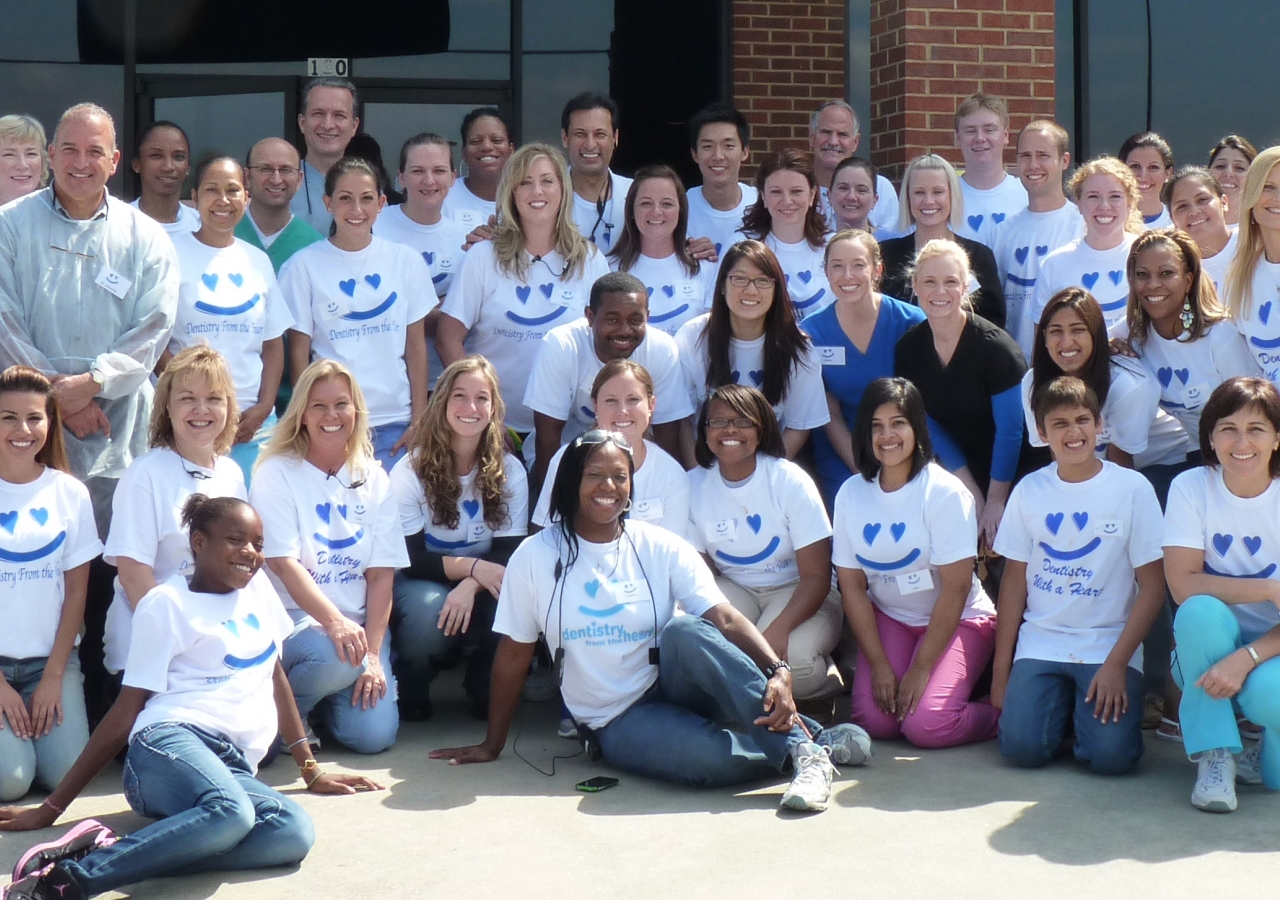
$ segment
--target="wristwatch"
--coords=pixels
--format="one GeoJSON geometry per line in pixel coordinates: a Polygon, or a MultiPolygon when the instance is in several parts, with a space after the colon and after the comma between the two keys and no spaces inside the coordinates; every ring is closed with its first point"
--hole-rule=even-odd
{"type": "Polygon", "coordinates": [[[788,663],[782,660],[776,660],[767,666],[764,671],[767,679],[771,679],[779,670],[784,669],[791,673],[791,668],[788,663]]]}
{"type": "Polygon", "coordinates": [[[102,387],[105,382],[105,377],[101,371],[95,368],[90,368],[89,373],[93,381],[98,387],[102,387]]]}

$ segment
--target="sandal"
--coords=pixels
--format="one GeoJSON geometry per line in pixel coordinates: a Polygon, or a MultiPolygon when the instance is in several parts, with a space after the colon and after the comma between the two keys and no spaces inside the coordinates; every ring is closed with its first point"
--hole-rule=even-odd
{"type": "Polygon", "coordinates": [[[1183,736],[1180,722],[1162,716],[1158,727],[1155,732],[1155,737],[1162,740],[1177,743],[1183,743],[1183,736]]]}
{"type": "Polygon", "coordinates": [[[1141,726],[1143,730],[1157,729],[1163,719],[1164,701],[1162,696],[1157,694],[1148,694],[1144,699],[1144,708],[1141,726]]]}

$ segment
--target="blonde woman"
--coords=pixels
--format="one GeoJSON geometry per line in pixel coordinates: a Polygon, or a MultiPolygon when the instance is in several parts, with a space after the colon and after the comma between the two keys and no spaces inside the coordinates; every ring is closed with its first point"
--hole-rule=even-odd
{"type": "Polygon", "coordinates": [[[470,355],[447,366],[411,434],[408,454],[393,469],[390,476],[410,565],[396,576],[391,626],[402,720],[421,721],[431,717],[429,685],[437,672],[429,660],[464,640],[476,645],[463,680],[474,718],[487,718],[490,674],[497,641],[491,626],[508,558],[527,533],[528,487],[524,466],[504,448],[504,407],[494,366],[481,356],[470,355]]]}
{"type": "Polygon", "coordinates": [[[47,183],[49,175],[49,166],[46,148],[48,144],[42,124],[32,116],[15,114],[0,117],[0,206],[38,190],[47,183]]]}
{"type": "Polygon", "coordinates": [[[975,311],[985,319],[1002,328],[1005,324],[1006,306],[1001,280],[993,253],[987,245],[961,235],[966,224],[959,178],[951,164],[936,154],[927,154],[913,159],[903,175],[897,230],[905,236],[883,241],[881,247],[884,269],[881,290],[888,296],[921,305],[913,290],[911,273],[916,254],[931,240],[953,241],[969,255],[967,264],[975,283],[966,285],[966,293],[974,290],[973,303],[975,311]]]}
{"type": "Polygon", "coordinates": [[[1244,179],[1235,254],[1227,268],[1222,285],[1222,297],[1230,315],[1268,379],[1275,383],[1280,379],[1280,309],[1275,308],[1280,297],[1280,215],[1273,211],[1280,202],[1280,146],[1266,148],[1253,160],[1244,179]]]}
{"type": "Polygon", "coordinates": [[[377,753],[393,745],[398,727],[395,680],[389,671],[390,640],[388,631],[394,571],[409,565],[389,478],[374,458],[365,396],[350,371],[338,361],[321,359],[306,367],[297,381],[291,401],[256,465],[250,501],[261,516],[265,527],[265,553],[271,577],[296,626],[284,645],[282,659],[303,718],[314,711],[339,743],[359,753],[377,753]]]}
{"type": "Polygon", "coordinates": [[[239,415],[235,385],[224,356],[203,343],[185,349],[174,355],[157,382],[148,438],[151,450],[133,461],[120,480],[113,498],[112,524],[105,544],[104,561],[118,568],[114,598],[106,616],[104,665],[111,674],[122,673],[129,651],[133,612],[147,592],[176,575],[189,575],[192,564],[188,529],[182,522],[182,509],[191,494],[247,499],[243,472],[229,455],[236,434],[239,415]]]}
{"type": "Polygon", "coordinates": [[[521,402],[531,372],[535,346],[550,328],[582,318],[593,282],[610,271],[604,256],[580,234],[573,220],[573,194],[561,152],[546,144],[536,143],[517,149],[506,165],[497,191],[498,219],[490,240],[477,243],[468,251],[461,270],[444,303],[435,341],[441,360],[447,365],[472,352],[491,360],[504,387],[508,426],[523,437],[534,429],[533,411],[521,402]]]}

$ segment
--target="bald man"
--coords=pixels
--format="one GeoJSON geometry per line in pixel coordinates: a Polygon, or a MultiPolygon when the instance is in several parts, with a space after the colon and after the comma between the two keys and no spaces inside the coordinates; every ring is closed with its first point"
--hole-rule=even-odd
{"type": "Polygon", "coordinates": [[[235,236],[266,252],[277,274],[285,262],[300,249],[323,238],[313,226],[292,214],[290,205],[301,184],[300,158],[296,149],[285,140],[273,137],[260,140],[249,152],[246,163],[248,173],[250,202],[247,213],[236,227],[235,236]]]}

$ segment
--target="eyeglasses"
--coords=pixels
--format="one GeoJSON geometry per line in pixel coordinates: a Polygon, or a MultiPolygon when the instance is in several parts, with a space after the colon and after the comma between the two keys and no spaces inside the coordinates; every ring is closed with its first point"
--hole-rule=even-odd
{"type": "Polygon", "coordinates": [[[729,284],[736,288],[743,289],[752,284],[760,291],[767,291],[772,290],[776,283],[775,279],[767,276],[763,276],[752,279],[746,276],[733,274],[726,277],[729,284]]]}
{"type": "Polygon", "coordinates": [[[368,478],[363,478],[350,484],[345,484],[337,476],[337,471],[331,471],[327,473],[326,480],[333,479],[337,481],[341,487],[347,490],[355,490],[366,484],[368,478]]]}
{"type": "Polygon", "coordinates": [[[574,441],[575,446],[604,444],[611,443],[623,450],[629,455],[634,451],[628,440],[621,433],[600,429],[590,429],[574,441]]]}
{"type": "Polygon", "coordinates": [[[746,417],[730,418],[707,418],[707,427],[713,429],[724,429],[731,425],[738,429],[745,429],[758,427],[756,422],[746,417]]]}
{"type": "Polygon", "coordinates": [[[255,172],[264,178],[268,178],[277,173],[284,178],[288,178],[298,174],[299,168],[287,165],[276,167],[265,165],[261,165],[252,167],[255,172]]]}

